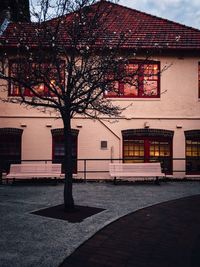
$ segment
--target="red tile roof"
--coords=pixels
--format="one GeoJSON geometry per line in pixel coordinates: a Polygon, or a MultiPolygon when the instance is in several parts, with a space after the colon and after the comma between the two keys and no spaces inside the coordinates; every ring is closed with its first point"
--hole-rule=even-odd
{"type": "MultiPolygon", "coordinates": [[[[102,1],[93,5],[92,8],[94,8],[99,4],[101,4],[102,8],[109,9],[110,7],[110,12],[107,18],[107,22],[109,31],[109,36],[104,36],[103,32],[100,40],[97,45],[101,45],[104,38],[109,38],[109,42],[110,46],[115,45],[119,39],[120,33],[126,32],[127,34],[126,38],[122,45],[123,48],[134,49],[142,49],[187,50],[200,50],[200,30],[161,18],[151,15],[139,11],[106,1],[102,1]]],[[[0,43],[2,42],[5,47],[15,47],[19,42],[19,33],[16,37],[16,28],[20,29],[20,35],[22,39],[25,34],[33,45],[37,45],[36,38],[32,38],[38,35],[36,23],[10,23],[7,29],[0,37],[0,43]]],[[[63,27],[60,34],[61,41],[67,44],[67,37],[65,29],[63,27]]],[[[63,18],[67,21],[71,19],[72,14],[68,14],[63,18]]],[[[56,20],[55,19],[48,22],[53,26],[56,20]]]]}

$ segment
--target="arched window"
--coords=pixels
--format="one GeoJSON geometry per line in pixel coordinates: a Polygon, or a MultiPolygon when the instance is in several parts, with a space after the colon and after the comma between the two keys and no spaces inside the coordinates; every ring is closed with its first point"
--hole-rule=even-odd
{"type": "Polygon", "coordinates": [[[22,129],[10,128],[0,128],[0,168],[4,173],[4,171],[7,172],[9,171],[10,164],[15,163],[20,163],[21,161],[21,139],[23,130],[22,129]]]}
{"type": "Polygon", "coordinates": [[[143,162],[155,162],[160,161],[162,164],[163,171],[167,174],[172,174],[172,141],[174,132],[172,131],[156,129],[131,129],[122,131],[123,141],[123,156],[124,162],[136,163],[143,162]]]}
{"type": "MultiPolygon", "coordinates": [[[[50,132],[52,132],[52,161],[55,163],[62,163],[62,170],[63,172],[65,167],[64,158],[64,135],[63,128],[57,128],[59,129],[54,129],[50,132]]],[[[79,131],[75,129],[72,129],[72,147],[73,165],[73,172],[76,173],[77,173],[77,143],[78,135],[79,131]]]]}
{"type": "Polygon", "coordinates": [[[190,131],[185,131],[186,147],[186,174],[191,175],[200,174],[200,130],[188,130],[190,131]]]}

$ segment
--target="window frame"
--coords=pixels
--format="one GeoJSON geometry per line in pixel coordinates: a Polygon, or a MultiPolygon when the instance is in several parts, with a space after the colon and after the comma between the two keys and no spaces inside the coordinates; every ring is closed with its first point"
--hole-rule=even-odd
{"type": "MultiPolygon", "coordinates": [[[[22,96],[27,97],[32,97],[36,96],[34,93],[33,94],[29,88],[24,88],[24,93],[22,94],[20,94],[20,89],[18,89],[19,93],[12,93],[12,91],[18,91],[12,88],[15,86],[18,88],[23,87],[21,84],[17,85],[17,81],[15,85],[15,82],[11,82],[11,80],[9,80],[8,85],[8,97],[18,97],[22,96]]],[[[47,87],[44,82],[36,82],[36,84],[32,87],[41,85],[43,86],[43,90],[41,96],[49,97],[53,97],[56,95],[52,93],[54,92],[49,91],[48,85],[47,87]]],[[[12,75],[12,65],[20,63],[23,64],[23,59],[11,59],[9,60],[8,69],[8,73],[9,77],[15,77],[13,76],[12,75]]],[[[36,60],[30,63],[31,64],[39,64],[40,66],[44,65],[44,69],[45,69],[45,65],[53,64],[52,62],[47,60],[41,63],[42,62],[37,62],[36,60]]],[[[64,69],[65,70],[65,64],[66,64],[64,60],[60,60],[60,64],[63,64],[63,71],[64,69]]],[[[65,83],[65,71],[64,71],[63,75],[63,83],[65,83]]],[[[39,93],[38,93],[39,95],[41,94],[39,93]]],[[[24,60],[25,62],[25,59],[24,60]]]]}
{"type": "MultiPolygon", "coordinates": [[[[65,164],[64,159],[64,135],[63,131],[62,131],[55,134],[52,134],[52,162],[55,163],[61,163],[62,165],[62,173],[64,173],[65,164]],[[60,154],[58,153],[57,155],[56,151],[57,149],[56,147],[58,143],[63,145],[63,149],[62,149],[60,154]],[[63,154],[62,152],[63,150],[63,154]]],[[[74,134],[72,134],[72,148],[74,156],[73,159],[74,160],[73,167],[73,173],[76,174],[77,174],[78,166],[78,160],[77,162],[78,156],[78,132],[74,134]]]]}
{"type": "Polygon", "coordinates": [[[0,173],[2,170],[9,173],[10,165],[13,164],[19,164],[21,163],[22,151],[22,136],[23,130],[15,128],[0,128],[0,173]]]}
{"type": "MultiPolygon", "coordinates": [[[[131,162],[131,160],[139,160],[139,162],[152,162],[157,159],[164,159],[168,160],[169,165],[169,169],[164,170],[165,174],[171,175],[172,173],[173,175],[173,139],[169,137],[146,136],[141,136],[123,136],[123,147],[122,145],[123,152],[122,150],[123,160],[124,162],[128,161],[131,162]],[[142,156],[125,156],[125,151],[124,146],[126,141],[143,141],[143,149],[144,155],[142,156]],[[151,156],[150,145],[151,147],[151,142],[158,142],[159,144],[159,154],[160,152],[160,143],[163,142],[167,142],[168,144],[169,151],[170,155],[168,156],[159,156],[161,155],[155,156],[151,156]]],[[[164,168],[164,163],[163,166],[164,168]]]]}
{"type": "Polygon", "coordinates": [[[134,65],[138,65],[139,73],[139,80],[138,91],[138,95],[134,95],[128,94],[130,95],[124,95],[124,88],[126,83],[123,81],[115,81],[118,82],[118,95],[110,95],[105,93],[104,96],[104,97],[109,98],[138,98],[147,99],[156,98],[160,98],[160,72],[161,74],[160,67],[160,61],[148,60],[132,60],[127,64],[129,65],[133,64],[134,65]],[[152,81],[157,81],[157,94],[155,95],[143,95],[144,91],[144,85],[145,77],[151,77],[143,74],[145,74],[145,70],[144,65],[157,65],[158,74],[154,75],[152,75],[150,76],[157,77],[157,79],[153,79],[152,81]]]}
{"type": "Polygon", "coordinates": [[[198,62],[198,97],[200,100],[200,62],[198,62]]]}
{"type": "Polygon", "coordinates": [[[196,146],[196,153],[199,154],[200,152],[200,137],[194,137],[190,136],[192,137],[186,137],[185,140],[185,148],[186,168],[186,175],[199,175],[200,173],[200,169],[199,171],[193,170],[189,170],[190,167],[189,166],[191,163],[191,161],[195,161],[198,165],[198,160],[200,163],[200,155],[192,155],[195,151],[194,150],[194,142],[197,143],[196,146]],[[187,153],[189,150],[189,144],[187,143],[188,141],[192,143],[190,144],[191,150],[191,154],[189,157],[187,154],[187,153]]]}

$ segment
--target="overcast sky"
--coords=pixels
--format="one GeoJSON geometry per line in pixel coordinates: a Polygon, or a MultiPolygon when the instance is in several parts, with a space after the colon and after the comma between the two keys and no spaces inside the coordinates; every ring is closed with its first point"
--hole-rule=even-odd
{"type": "Polygon", "coordinates": [[[119,3],[125,6],[126,6],[154,15],[181,23],[185,25],[194,27],[200,29],[200,0],[120,0],[119,3]]]}
{"type": "MultiPolygon", "coordinates": [[[[194,27],[198,29],[200,29],[200,0],[119,0],[119,4],[129,7],[154,15],[184,24],[185,25],[194,27]]],[[[31,1],[35,4],[41,1],[37,0],[30,0],[31,3],[31,1]]]]}

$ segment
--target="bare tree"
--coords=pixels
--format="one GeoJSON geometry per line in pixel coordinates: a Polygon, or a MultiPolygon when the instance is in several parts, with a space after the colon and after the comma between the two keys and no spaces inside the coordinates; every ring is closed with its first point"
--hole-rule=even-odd
{"type": "Polygon", "coordinates": [[[130,32],[116,32],[112,30],[111,24],[112,4],[107,3],[105,6],[104,1],[86,0],[60,0],[54,1],[40,0],[40,9],[33,8],[33,14],[38,22],[26,23],[19,23],[11,25],[9,34],[4,38],[0,38],[1,42],[0,59],[1,65],[0,78],[9,81],[10,93],[9,97],[2,99],[4,101],[21,104],[39,109],[45,112],[48,110],[54,110],[63,121],[65,154],[65,175],[64,198],[65,210],[68,211],[74,209],[74,203],[72,191],[72,184],[73,170],[71,120],[77,113],[92,118],[98,118],[99,114],[103,114],[111,117],[119,115],[121,111],[120,107],[114,105],[107,96],[111,92],[119,93],[116,83],[123,81],[123,82],[138,85],[138,79],[139,65],[127,74],[126,65],[128,62],[127,56],[123,50],[123,47],[130,32]],[[14,47],[10,49],[9,44],[11,36],[14,47]]]}

